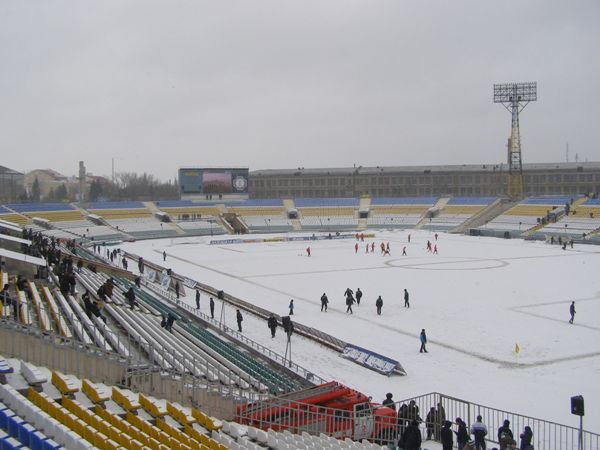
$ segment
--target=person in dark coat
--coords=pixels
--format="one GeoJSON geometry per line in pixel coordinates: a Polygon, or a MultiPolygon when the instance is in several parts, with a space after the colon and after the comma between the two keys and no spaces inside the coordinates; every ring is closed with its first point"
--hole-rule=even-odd
{"type": "Polygon", "coordinates": [[[166,251],[163,251],[163,261],[166,261],[166,255],[167,257],[166,251]]]}
{"type": "Polygon", "coordinates": [[[213,318],[214,320],[214,308],[215,306],[214,301],[212,297],[210,297],[209,306],[212,320],[213,318]]]}
{"type": "Polygon", "coordinates": [[[180,297],[180,289],[178,281],[175,281],[175,288],[176,298],[179,299],[180,297]]]}
{"type": "Polygon", "coordinates": [[[200,309],[200,292],[197,288],[196,290],[195,297],[196,305],[196,309],[200,309]]]}
{"type": "Polygon", "coordinates": [[[352,305],[354,302],[355,301],[352,295],[353,294],[351,294],[346,297],[346,302],[347,308],[346,313],[350,312],[350,314],[353,314],[352,307],[352,305]]]}
{"type": "Polygon", "coordinates": [[[237,309],[236,312],[236,319],[238,327],[238,331],[241,332],[242,332],[242,325],[243,317],[239,309],[237,309]]]}
{"type": "Polygon", "coordinates": [[[270,329],[272,338],[274,338],[276,333],[277,325],[278,325],[277,320],[273,314],[271,314],[267,321],[268,323],[268,328],[270,329]]]}
{"type": "Polygon", "coordinates": [[[427,349],[426,351],[426,347],[427,339],[425,329],[422,329],[421,333],[420,334],[420,340],[421,344],[420,351],[422,353],[428,353],[427,349]]]}
{"type": "Polygon", "coordinates": [[[136,276],[134,280],[135,283],[138,288],[141,288],[141,277],[137,276],[136,276]]]}
{"type": "Polygon", "coordinates": [[[93,303],[92,303],[88,289],[86,288],[84,293],[83,293],[81,298],[83,302],[84,306],[84,310],[90,319],[93,313],[93,303]]]}
{"type": "Polygon", "coordinates": [[[169,312],[166,320],[165,329],[168,331],[172,333],[172,327],[176,319],[176,317],[170,313],[169,312]]]}
{"type": "Polygon", "coordinates": [[[510,447],[508,446],[513,443],[514,439],[512,431],[510,429],[510,423],[508,419],[505,419],[503,425],[498,429],[497,438],[498,436],[498,441],[500,445],[500,450],[506,450],[510,447]]]}
{"type": "Polygon", "coordinates": [[[328,308],[328,303],[329,303],[327,295],[324,292],[320,299],[321,301],[321,312],[323,312],[323,309],[326,313],[328,308]]]}
{"type": "Polygon", "coordinates": [[[135,298],[135,293],[133,289],[133,287],[130,287],[128,291],[124,294],[124,296],[127,300],[130,306],[131,310],[133,310],[136,303],[135,298]]]}
{"type": "Polygon", "coordinates": [[[360,305],[360,301],[362,297],[363,294],[359,287],[356,292],[356,301],[357,305],[360,305]]]}
{"type": "Polygon", "coordinates": [[[399,447],[405,450],[419,450],[421,446],[422,440],[421,432],[419,428],[416,420],[412,420],[409,426],[405,430],[402,437],[403,437],[402,442],[399,442],[399,447]]]}
{"type": "Polygon", "coordinates": [[[354,292],[349,288],[347,288],[344,293],[344,296],[348,297],[349,296],[353,296],[354,292]]]}
{"type": "Polygon", "coordinates": [[[441,431],[441,436],[442,450],[452,450],[453,444],[453,431],[450,429],[451,423],[450,421],[444,421],[441,431]]]}
{"type": "Polygon", "coordinates": [[[466,424],[460,417],[456,418],[456,422],[458,425],[458,429],[455,433],[457,442],[458,450],[463,450],[464,446],[469,442],[469,435],[466,424]]]}
{"type": "Polygon", "coordinates": [[[434,427],[437,422],[437,412],[435,408],[436,407],[431,407],[429,412],[427,413],[426,420],[426,424],[427,440],[433,439],[432,438],[434,434],[434,427]]]}
{"type": "Polygon", "coordinates": [[[574,318],[576,313],[575,308],[575,303],[573,300],[572,302],[569,309],[570,314],[570,318],[569,323],[572,324],[573,324],[574,318]]]}
{"type": "Polygon", "coordinates": [[[381,297],[382,296],[379,296],[376,301],[376,307],[378,316],[379,315],[381,315],[382,305],[383,307],[383,301],[381,297]]]}
{"type": "Polygon", "coordinates": [[[407,290],[408,289],[404,289],[404,306],[408,308],[410,308],[409,298],[409,294],[407,290]]]}
{"type": "Polygon", "coordinates": [[[393,394],[391,393],[387,393],[386,395],[386,399],[383,400],[382,405],[391,408],[395,411],[396,411],[396,407],[393,398],[392,400],[393,394]]]}
{"type": "Polygon", "coordinates": [[[520,434],[520,445],[519,449],[522,450],[533,450],[532,439],[533,441],[533,434],[532,430],[529,426],[525,426],[523,433],[520,434]]]}
{"type": "Polygon", "coordinates": [[[294,313],[294,301],[295,300],[291,299],[289,305],[289,315],[293,315],[294,313]]]}

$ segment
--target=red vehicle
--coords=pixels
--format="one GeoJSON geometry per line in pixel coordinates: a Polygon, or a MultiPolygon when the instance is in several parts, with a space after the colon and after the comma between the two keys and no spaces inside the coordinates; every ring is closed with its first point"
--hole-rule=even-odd
{"type": "Polygon", "coordinates": [[[238,407],[236,420],[240,423],[266,430],[270,428],[276,431],[287,430],[293,433],[307,432],[313,434],[323,433],[338,438],[349,438],[354,440],[369,439],[378,442],[386,441],[395,438],[397,419],[394,409],[370,402],[370,398],[363,394],[334,381],[321,385],[238,407]]]}

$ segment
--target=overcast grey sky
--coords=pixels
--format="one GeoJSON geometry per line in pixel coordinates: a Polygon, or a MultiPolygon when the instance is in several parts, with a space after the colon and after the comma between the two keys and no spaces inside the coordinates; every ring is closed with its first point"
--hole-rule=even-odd
{"type": "Polygon", "coordinates": [[[19,170],[50,167],[67,175],[75,174],[80,159],[93,174],[110,174],[112,157],[117,171],[146,171],[163,179],[174,178],[180,166],[247,166],[251,169],[430,164],[456,164],[505,162],[505,144],[510,131],[510,115],[502,106],[491,103],[493,82],[538,81],[538,102],[528,105],[521,117],[523,162],[565,161],[565,145],[570,144],[571,161],[577,152],[581,160],[600,161],[600,1],[506,0],[502,1],[342,0],[293,1],[107,0],[90,1],[72,0],[0,0],[0,164],[19,170]]]}

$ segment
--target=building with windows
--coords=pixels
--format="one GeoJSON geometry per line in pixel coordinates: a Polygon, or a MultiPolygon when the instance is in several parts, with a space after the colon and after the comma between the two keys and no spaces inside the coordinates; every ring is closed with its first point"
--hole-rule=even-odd
{"type": "Polygon", "coordinates": [[[25,193],[24,182],[24,174],[3,166],[0,166],[0,201],[8,203],[8,202],[17,201],[25,193]]]}
{"type": "MultiPolygon", "coordinates": [[[[478,165],[418,166],[333,168],[311,169],[300,168],[291,170],[261,170],[251,171],[249,177],[249,190],[251,198],[355,197],[366,195],[378,197],[431,196],[493,196],[506,194],[507,166],[502,164],[478,165]]],[[[571,163],[543,163],[523,165],[524,185],[524,195],[571,194],[596,193],[600,191],[600,162],[573,162],[571,163]]]]}

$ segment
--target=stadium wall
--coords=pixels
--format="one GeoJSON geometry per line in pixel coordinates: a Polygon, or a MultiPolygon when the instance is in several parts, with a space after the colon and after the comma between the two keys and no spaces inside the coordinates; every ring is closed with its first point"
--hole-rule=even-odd
{"type": "MultiPolygon", "coordinates": [[[[383,197],[418,196],[491,196],[506,195],[507,166],[500,164],[485,165],[435,166],[349,168],[277,170],[260,170],[249,172],[249,192],[251,198],[297,198],[358,197],[362,196],[383,197]]],[[[523,164],[525,195],[573,195],[587,193],[600,192],[600,162],[587,162],[583,163],[559,163],[523,164]]]]}

